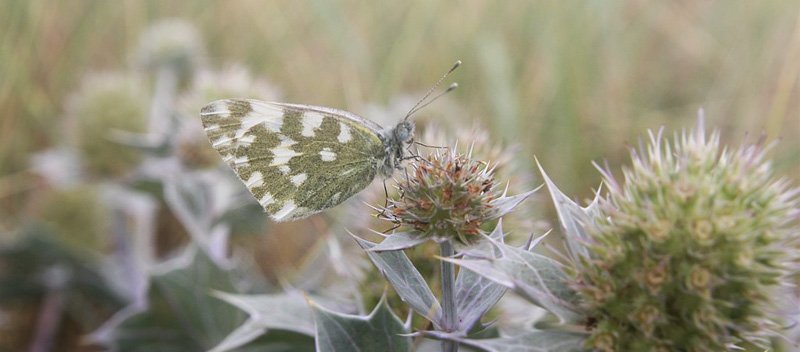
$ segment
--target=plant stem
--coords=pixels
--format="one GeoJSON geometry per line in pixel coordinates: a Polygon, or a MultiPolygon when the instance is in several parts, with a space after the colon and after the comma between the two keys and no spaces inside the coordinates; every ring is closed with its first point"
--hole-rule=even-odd
{"type": "Polygon", "coordinates": [[[29,349],[30,352],[47,352],[52,350],[56,341],[56,336],[61,325],[64,308],[65,295],[62,283],[56,283],[53,287],[49,287],[41,304],[36,324],[35,333],[29,349]]]}
{"type": "MultiPolygon", "coordinates": [[[[450,332],[457,330],[457,308],[455,300],[455,275],[454,264],[446,261],[441,261],[441,287],[442,295],[443,331],[450,332]]],[[[454,255],[454,250],[451,241],[445,241],[440,244],[440,253],[441,257],[450,257],[454,255]]],[[[443,352],[457,352],[458,348],[458,342],[452,341],[442,341],[441,346],[443,352]]]]}
{"type": "Polygon", "coordinates": [[[174,101],[177,94],[179,79],[179,71],[173,66],[165,66],[158,69],[156,74],[153,98],[151,105],[150,117],[148,131],[157,131],[160,133],[166,133],[170,130],[171,118],[173,111],[174,101]]]}

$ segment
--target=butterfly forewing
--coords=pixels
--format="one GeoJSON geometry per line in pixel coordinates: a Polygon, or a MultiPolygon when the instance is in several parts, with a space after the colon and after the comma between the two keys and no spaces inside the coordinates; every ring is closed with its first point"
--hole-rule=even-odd
{"type": "Polygon", "coordinates": [[[354,114],[330,108],[242,99],[228,99],[214,102],[201,109],[202,123],[212,144],[269,214],[277,221],[291,220],[305,217],[337,205],[366,187],[375,177],[378,160],[383,158],[384,149],[378,134],[381,126],[354,114]]]}

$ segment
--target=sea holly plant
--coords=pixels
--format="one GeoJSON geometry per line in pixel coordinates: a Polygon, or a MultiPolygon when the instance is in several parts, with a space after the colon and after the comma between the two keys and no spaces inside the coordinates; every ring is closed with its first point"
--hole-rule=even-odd
{"type": "MultiPolygon", "coordinates": [[[[650,145],[634,152],[634,162],[619,182],[604,168],[605,189],[585,208],[566,197],[542,171],[561,224],[565,247],[563,256],[546,256],[533,251],[546,237],[538,235],[520,247],[509,234],[528,233],[518,220],[537,218],[519,205],[531,192],[508,197],[498,181],[515,178],[471,157],[450,151],[422,158],[399,148],[397,163],[408,169],[396,172],[398,193],[377,211],[395,227],[380,242],[365,236],[370,219],[359,202],[350,202],[307,221],[267,225],[265,214],[206,139],[197,114],[206,102],[233,96],[277,100],[275,89],[242,70],[217,71],[194,59],[202,49],[188,26],[173,22],[158,26],[143,43],[138,61],[153,77],[129,79],[141,71],[105,74],[88,80],[67,110],[75,139],[52,153],[43,153],[34,164],[53,189],[32,205],[44,226],[41,232],[19,231],[30,238],[5,251],[5,263],[38,261],[36,265],[0,265],[7,301],[34,291],[38,304],[36,342],[49,343],[75,320],[83,334],[95,329],[116,310],[121,309],[89,338],[115,350],[290,351],[716,351],[764,346],[794,320],[778,315],[800,305],[779,300],[791,262],[797,264],[797,191],[772,176],[763,143],[724,150],[716,133],[707,138],[701,127],[667,145],[660,135],[652,135],[650,145]],[[319,240],[303,257],[302,268],[267,285],[256,269],[254,243],[262,243],[261,234],[280,237],[282,231],[295,237],[302,230],[319,240]],[[108,302],[87,311],[85,297],[100,291],[108,302]],[[93,248],[102,261],[72,250],[75,243],[93,248]],[[85,236],[76,236],[74,222],[83,223],[85,236]],[[357,239],[343,236],[345,220],[357,239]],[[512,319],[531,313],[525,324],[512,319]],[[508,290],[517,293],[510,299],[501,299],[508,290]],[[431,262],[439,266],[439,271],[424,267],[431,262]]],[[[458,138],[475,143],[477,154],[501,164],[511,156],[486,153],[488,135],[458,138]]],[[[431,138],[434,129],[417,121],[422,132],[415,139],[444,146],[455,137],[431,138]]],[[[329,162],[346,155],[323,149],[312,152],[329,162]]],[[[334,140],[353,137],[340,126],[334,140]]],[[[383,188],[375,196],[370,204],[383,204],[383,188]]],[[[310,185],[309,180],[297,174],[292,183],[310,185]]],[[[288,128],[300,141],[306,129],[288,128]]]]}
{"type": "Polygon", "coordinates": [[[695,130],[677,135],[670,144],[659,134],[650,133],[649,144],[632,151],[633,166],[623,169],[624,181],[618,181],[607,167],[600,169],[607,190],[586,207],[582,207],[564,195],[542,170],[543,176],[559,215],[566,244],[565,264],[561,264],[529,251],[537,241],[522,249],[495,242],[491,243],[502,254],[470,260],[446,259],[512,290],[553,314],[557,320],[527,334],[496,339],[465,341],[489,351],[723,351],[739,349],[764,351],[791,323],[790,316],[797,306],[786,294],[787,280],[797,262],[800,233],[797,223],[800,189],[791,187],[786,179],[775,178],[765,154],[770,148],[761,141],[736,148],[725,148],[720,145],[719,133],[705,134],[702,115],[695,130]],[[555,340],[563,345],[549,349],[546,342],[555,340]],[[552,334],[564,334],[560,340],[552,334]]]}
{"type": "Polygon", "coordinates": [[[462,271],[456,276],[453,263],[446,260],[440,261],[441,301],[437,299],[422,275],[402,250],[431,241],[439,244],[441,258],[450,258],[468,248],[492,251],[485,244],[490,239],[502,243],[504,235],[500,221],[496,221],[533,193],[533,191],[510,197],[497,189],[490,165],[473,159],[470,154],[463,155],[447,150],[416,161],[397,183],[400,198],[391,200],[377,215],[392,222],[398,230],[387,236],[379,245],[362,239],[356,239],[401,298],[417,313],[430,321],[435,329],[418,331],[416,335],[437,338],[447,337],[441,344],[441,351],[458,351],[459,338],[467,339],[470,333],[481,328],[480,319],[493,307],[506,291],[505,287],[469,271],[462,271]],[[490,235],[485,232],[485,228],[493,223],[497,223],[490,235]]]}
{"type": "Polygon", "coordinates": [[[718,131],[706,136],[702,115],[695,130],[675,137],[671,144],[664,142],[660,134],[650,133],[650,145],[632,152],[633,165],[623,170],[625,182],[619,183],[606,168],[602,172],[609,193],[598,202],[598,212],[587,228],[589,239],[585,246],[591,254],[573,266],[573,286],[583,294],[584,304],[595,326],[586,346],[602,350],[627,350],[646,349],[704,351],[723,351],[737,346],[767,348],[771,337],[779,336],[782,322],[779,312],[791,306],[782,293],[784,281],[798,258],[797,246],[800,240],[797,223],[800,188],[791,188],[786,179],[776,179],[765,153],[771,148],[762,141],[737,148],[724,148],[720,144],[718,131]]]}

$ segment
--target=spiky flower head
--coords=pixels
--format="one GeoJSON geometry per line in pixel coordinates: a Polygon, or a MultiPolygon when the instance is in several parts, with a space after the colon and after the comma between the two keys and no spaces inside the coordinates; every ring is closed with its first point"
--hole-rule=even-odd
{"type": "MultiPolygon", "coordinates": [[[[520,158],[515,157],[520,146],[513,144],[509,146],[493,141],[486,127],[478,124],[466,125],[462,121],[460,125],[453,123],[453,127],[444,128],[435,122],[429,122],[420,133],[415,132],[419,139],[430,145],[446,145],[454,140],[461,141],[468,141],[468,143],[457,143],[454,148],[457,152],[470,153],[475,160],[492,160],[493,178],[508,183],[508,192],[512,194],[520,193],[535,187],[536,183],[532,175],[524,170],[519,164],[520,158]]],[[[518,204],[513,212],[503,216],[503,225],[507,228],[514,228],[515,230],[507,235],[507,239],[513,239],[517,236],[525,236],[526,233],[547,231],[552,225],[548,222],[529,215],[540,211],[537,207],[541,206],[543,202],[529,201],[518,204]]]]}
{"type": "Polygon", "coordinates": [[[791,189],[785,179],[774,179],[769,161],[765,161],[766,148],[760,143],[730,150],[720,147],[718,131],[707,138],[701,119],[696,131],[676,136],[672,144],[664,143],[660,135],[650,134],[650,145],[632,152],[633,166],[623,170],[624,182],[619,184],[607,169],[602,171],[608,190],[607,198],[601,199],[593,223],[587,227],[590,254],[577,268],[575,286],[583,295],[591,323],[592,335],[587,341],[587,347],[600,351],[727,351],[731,345],[745,341],[757,345],[772,334],[780,319],[773,314],[781,303],[777,299],[782,277],[790,271],[788,265],[798,249],[788,243],[798,240],[797,215],[798,189],[791,189]]]}
{"type": "Polygon", "coordinates": [[[110,226],[109,221],[110,217],[109,210],[102,200],[96,189],[86,185],[79,185],[68,188],[60,189],[51,189],[44,192],[32,202],[33,212],[37,214],[38,220],[48,227],[67,244],[75,248],[88,249],[100,252],[104,250],[105,242],[110,226]]]}
{"type": "Polygon", "coordinates": [[[144,83],[133,76],[115,73],[100,73],[87,76],[78,91],[68,103],[67,112],[70,130],[74,145],[80,151],[88,173],[92,176],[102,178],[112,178],[121,176],[139,164],[142,154],[135,148],[117,143],[115,136],[119,133],[142,133],[146,131],[149,101],[144,83]]]}
{"type": "Polygon", "coordinates": [[[496,190],[492,172],[488,164],[471,159],[469,156],[447,151],[443,153],[438,153],[412,163],[407,173],[403,173],[398,185],[401,196],[399,200],[391,200],[388,207],[382,214],[395,224],[410,227],[415,236],[433,239],[437,241],[454,240],[464,244],[469,244],[479,240],[483,224],[501,216],[501,209],[494,203],[503,195],[496,190]]]}
{"type": "Polygon", "coordinates": [[[179,19],[166,19],[158,22],[149,27],[140,38],[136,54],[136,60],[139,65],[149,69],[157,70],[165,68],[175,70],[181,78],[187,78],[200,65],[200,61],[204,53],[201,37],[196,27],[190,23],[179,19]]]}

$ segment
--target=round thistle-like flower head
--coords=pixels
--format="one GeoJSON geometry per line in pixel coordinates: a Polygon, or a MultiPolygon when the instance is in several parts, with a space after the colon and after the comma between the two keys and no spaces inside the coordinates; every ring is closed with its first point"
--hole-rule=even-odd
{"type": "Polygon", "coordinates": [[[412,163],[411,170],[404,174],[398,185],[402,197],[398,200],[392,200],[382,214],[395,224],[409,226],[416,235],[440,241],[447,240],[455,240],[464,244],[469,244],[478,240],[484,223],[502,216],[500,209],[494,202],[502,196],[494,188],[495,183],[488,165],[465,156],[450,151],[430,156],[412,163]]]}
{"type": "Polygon", "coordinates": [[[200,59],[203,55],[203,44],[199,32],[192,24],[180,19],[168,19],[159,21],[147,29],[141,37],[136,55],[137,62],[143,67],[152,69],[167,68],[175,69],[184,79],[200,65],[200,59]]]}
{"type": "Polygon", "coordinates": [[[42,192],[42,195],[34,200],[33,209],[37,214],[39,219],[67,244],[76,248],[90,249],[101,252],[105,249],[107,234],[110,228],[109,221],[110,217],[109,210],[103,202],[96,189],[85,185],[79,185],[68,189],[54,189],[42,192]]]}
{"type": "Polygon", "coordinates": [[[772,334],[770,326],[778,326],[774,308],[780,304],[776,299],[782,277],[788,272],[794,249],[788,242],[797,240],[798,230],[791,227],[797,214],[798,189],[790,189],[786,181],[773,178],[769,163],[764,160],[765,149],[761,144],[744,146],[737,150],[720,148],[718,132],[707,139],[701,123],[696,132],[680,135],[671,145],[663,143],[660,135],[650,134],[651,143],[646,150],[632,151],[633,167],[623,170],[625,183],[619,184],[608,170],[603,170],[604,180],[609,188],[607,198],[600,200],[594,223],[588,226],[588,248],[591,254],[576,270],[575,288],[582,292],[593,326],[592,335],[587,341],[587,347],[596,350],[634,351],[666,349],[672,351],[727,351],[732,344],[743,341],[756,344],[772,334]]]}
{"type": "Polygon", "coordinates": [[[138,165],[142,156],[139,150],[119,143],[114,140],[115,133],[122,132],[145,133],[149,101],[144,83],[132,76],[106,73],[88,76],[84,81],[81,88],[69,102],[67,110],[72,134],[76,147],[80,151],[89,175],[100,178],[112,178],[122,176],[138,165]]]}

